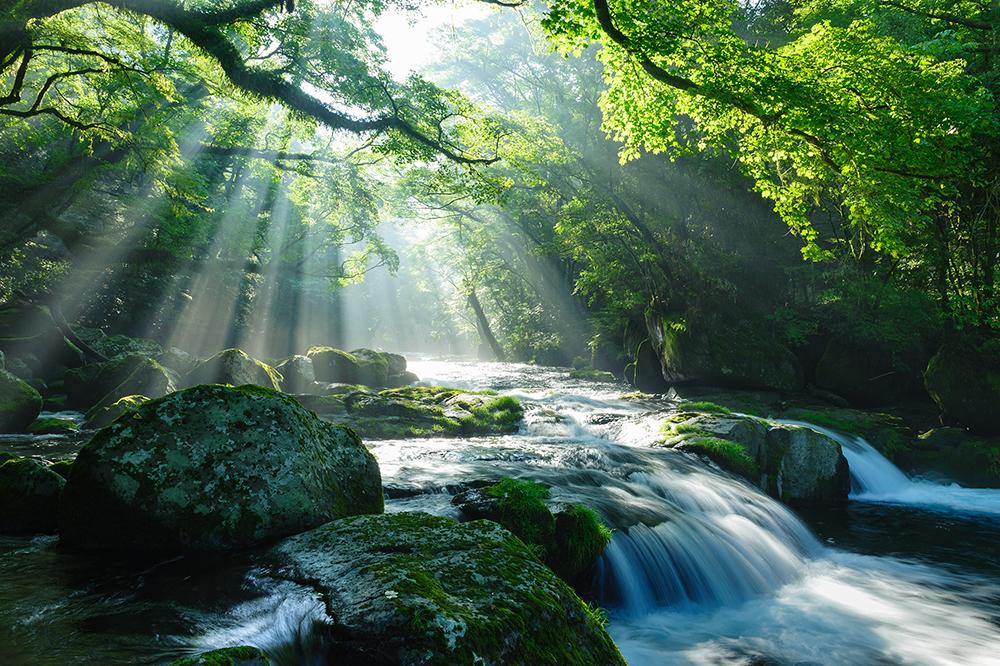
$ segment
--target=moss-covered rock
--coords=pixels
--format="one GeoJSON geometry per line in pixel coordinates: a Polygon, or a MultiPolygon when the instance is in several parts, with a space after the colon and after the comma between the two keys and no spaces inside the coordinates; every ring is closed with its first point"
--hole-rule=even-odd
{"type": "Polygon", "coordinates": [[[282,376],[282,390],[289,393],[307,394],[315,389],[316,379],[312,361],[309,357],[301,355],[292,355],[274,367],[282,376]]]}
{"type": "Polygon", "coordinates": [[[64,479],[42,462],[28,458],[14,458],[5,460],[0,465],[0,533],[7,534],[40,533],[52,533],[56,531],[58,506],[61,492],[66,483],[64,479]]]}
{"type": "Polygon", "coordinates": [[[549,488],[535,481],[506,478],[495,484],[471,488],[456,495],[452,500],[466,519],[488,519],[498,523],[515,534],[531,548],[533,552],[566,581],[574,585],[583,583],[583,576],[592,566],[610,541],[611,533],[594,511],[581,505],[565,505],[554,515],[548,506],[549,488]]]}
{"type": "Polygon", "coordinates": [[[205,384],[227,384],[235,386],[254,385],[281,391],[282,375],[272,367],[250,356],[240,349],[230,347],[201,362],[183,378],[183,386],[191,386],[205,384]]]}
{"type": "Polygon", "coordinates": [[[721,320],[691,311],[680,316],[660,314],[652,311],[647,316],[647,327],[653,348],[660,360],[664,379],[671,384],[687,383],[796,392],[804,386],[803,373],[794,354],[777,340],[763,327],[748,320],[733,315],[721,320]]]}
{"type": "Polygon", "coordinates": [[[86,410],[98,406],[109,406],[123,396],[140,394],[158,398],[175,389],[171,373],[155,360],[147,356],[134,354],[126,354],[114,358],[107,362],[89,364],[75,369],[69,370],[64,374],[64,388],[68,398],[69,405],[77,409],[86,410]]]}
{"type": "Polygon", "coordinates": [[[272,662],[262,650],[249,646],[239,646],[219,649],[193,656],[179,659],[172,662],[170,666],[269,666],[272,662]]]}
{"type": "Polygon", "coordinates": [[[37,417],[42,407],[43,401],[39,392],[22,380],[5,370],[0,370],[0,433],[24,431],[37,417]]]}
{"type": "Polygon", "coordinates": [[[102,330],[97,328],[75,327],[75,333],[92,348],[108,359],[112,359],[119,356],[128,355],[136,355],[154,358],[162,353],[162,348],[155,340],[131,337],[126,335],[108,335],[102,330]]]}
{"type": "Polygon", "coordinates": [[[284,541],[272,550],[272,576],[307,583],[319,593],[328,608],[329,622],[316,628],[326,634],[324,663],[349,664],[421,664],[432,665],[501,664],[620,665],[625,664],[613,642],[583,602],[516,537],[495,523],[484,521],[461,523],[430,515],[405,513],[342,519],[284,541]]]}
{"type": "Polygon", "coordinates": [[[930,360],[925,373],[925,384],[928,392],[943,412],[963,425],[980,434],[991,435],[1000,434],[1000,340],[986,341],[970,337],[946,341],[935,356],[930,360]]]}
{"type": "Polygon", "coordinates": [[[54,417],[42,417],[37,419],[29,425],[28,432],[35,434],[68,434],[78,431],[79,427],[75,421],[69,419],[54,417]]]}
{"type": "Polygon", "coordinates": [[[169,347],[157,356],[157,360],[160,364],[174,372],[178,377],[182,377],[186,375],[196,368],[199,363],[199,359],[185,351],[175,347],[169,347]]]}
{"type": "Polygon", "coordinates": [[[297,395],[296,399],[326,419],[351,426],[366,438],[403,438],[437,436],[500,434],[515,432],[524,415],[523,407],[517,399],[509,396],[498,396],[490,392],[471,392],[440,387],[411,386],[374,392],[366,388],[353,385],[336,386],[336,394],[323,396],[297,395]]]}
{"type": "Polygon", "coordinates": [[[791,505],[834,505],[846,502],[850,489],[850,470],[839,443],[832,438],[805,427],[777,424],[758,418],[713,411],[706,413],[687,411],[678,413],[676,418],[668,418],[663,427],[665,445],[708,458],[720,467],[743,477],[777,499],[791,505]]]}
{"type": "Polygon", "coordinates": [[[576,368],[570,371],[569,376],[574,379],[582,379],[605,382],[614,382],[616,379],[612,372],[590,368],[576,368]]]}
{"type": "Polygon", "coordinates": [[[80,450],[69,479],[60,512],[60,533],[65,544],[87,548],[156,551],[220,550],[248,546],[305,530],[341,516],[382,512],[383,504],[380,476],[375,460],[352,431],[323,422],[293,399],[278,392],[254,386],[235,387],[212,385],[190,388],[144,404],[99,432],[80,450]]]}
{"type": "Polygon", "coordinates": [[[321,382],[357,384],[373,387],[392,387],[405,386],[417,380],[414,374],[407,372],[405,358],[400,355],[366,349],[359,349],[348,352],[330,347],[316,346],[308,350],[307,355],[312,361],[316,380],[321,382]]]}
{"type": "Polygon", "coordinates": [[[122,397],[110,404],[98,404],[86,413],[84,424],[84,428],[88,430],[94,430],[106,427],[122,415],[133,411],[151,399],[147,396],[141,395],[128,395],[122,397]]]}
{"type": "Polygon", "coordinates": [[[70,459],[61,459],[53,462],[49,465],[49,469],[63,478],[68,480],[72,467],[74,461],[70,459]]]}

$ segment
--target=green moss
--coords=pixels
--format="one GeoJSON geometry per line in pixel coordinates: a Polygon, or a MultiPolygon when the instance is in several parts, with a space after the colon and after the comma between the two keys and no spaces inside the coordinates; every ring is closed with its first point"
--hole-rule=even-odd
{"type": "Polygon", "coordinates": [[[28,427],[28,432],[35,434],[59,434],[78,431],[78,427],[76,423],[69,419],[64,419],[48,417],[37,419],[28,427]]]}
{"type": "Polygon", "coordinates": [[[679,408],[686,411],[691,411],[705,413],[710,413],[726,415],[732,414],[732,411],[728,408],[713,402],[707,401],[688,401],[680,403],[679,408]]]}
{"type": "Polygon", "coordinates": [[[474,406],[470,409],[471,415],[461,419],[462,431],[469,434],[503,433],[516,431],[524,413],[523,407],[518,399],[510,396],[502,396],[490,400],[479,406],[474,406]]]}
{"type": "Polygon", "coordinates": [[[561,577],[571,582],[579,578],[593,563],[604,550],[612,538],[612,532],[591,508],[574,503],[557,513],[553,543],[550,549],[552,553],[547,562],[561,577]]]}
{"type": "Polygon", "coordinates": [[[271,663],[267,655],[258,648],[246,646],[239,646],[215,650],[196,656],[179,659],[172,662],[170,666],[265,666],[271,663]]]}
{"type": "Polygon", "coordinates": [[[756,462],[748,455],[740,444],[732,441],[715,437],[694,437],[684,442],[680,446],[683,450],[705,455],[724,469],[741,475],[751,480],[759,476],[759,468],[756,462]]]}
{"type": "Polygon", "coordinates": [[[865,428],[859,424],[842,418],[838,418],[827,413],[805,409],[796,409],[788,414],[792,418],[834,430],[859,435],[865,435],[865,428]]]}
{"type": "Polygon", "coordinates": [[[73,465],[74,461],[70,459],[63,459],[53,462],[49,467],[49,469],[55,472],[64,479],[68,479],[73,465]]]}
{"type": "Polygon", "coordinates": [[[484,490],[485,494],[497,499],[496,508],[500,524],[513,532],[526,542],[540,547],[544,552],[548,552],[555,528],[555,519],[544,502],[549,496],[549,488],[535,481],[506,478],[484,490]]]}

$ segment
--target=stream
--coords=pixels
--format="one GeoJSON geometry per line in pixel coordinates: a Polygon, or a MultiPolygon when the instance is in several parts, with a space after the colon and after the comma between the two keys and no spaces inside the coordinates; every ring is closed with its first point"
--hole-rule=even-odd
{"type": "MultiPolygon", "coordinates": [[[[672,664],[911,664],[1000,665],[1000,492],[943,485],[908,478],[863,440],[814,427],[840,441],[852,471],[852,500],[846,508],[795,513],[743,481],[683,453],[652,446],[669,404],[620,399],[628,386],[568,378],[568,369],[512,364],[415,359],[408,366],[427,384],[494,390],[520,397],[527,411],[520,433],[505,436],[367,441],[380,465],[389,511],[420,511],[458,517],[450,499],[462,483],[511,476],[548,483],[554,501],[579,502],[593,507],[616,532],[596,569],[591,596],[609,611],[608,629],[632,666],[672,664]]],[[[2,538],[0,544],[0,656],[2,664],[154,663],[216,647],[251,643],[265,649],[281,664],[316,663],[313,628],[324,610],[312,591],[257,579],[246,555],[214,559],[181,558],[143,567],[109,558],[68,553],[57,548],[55,537],[2,538]]],[[[70,454],[81,442],[65,437],[0,437],[0,449],[41,456],[70,454]]]]}

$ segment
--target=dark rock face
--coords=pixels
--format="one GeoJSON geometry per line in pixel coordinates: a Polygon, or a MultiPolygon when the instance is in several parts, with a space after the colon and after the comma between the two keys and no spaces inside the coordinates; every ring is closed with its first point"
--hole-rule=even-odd
{"type": "Polygon", "coordinates": [[[175,389],[171,373],[154,359],[138,354],[126,354],[114,358],[107,362],[89,364],[67,371],[64,376],[64,386],[69,406],[80,409],[88,409],[98,406],[109,406],[126,395],[144,395],[152,397],[160,397],[175,389]]]}
{"type": "Polygon", "coordinates": [[[57,513],[60,495],[65,484],[65,480],[43,463],[29,458],[11,458],[4,460],[0,458],[0,533],[9,534],[55,533],[57,524],[57,513]]]}
{"type": "Polygon", "coordinates": [[[318,628],[326,634],[325,664],[412,665],[520,664],[619,665],[625,664],[613,642],[580,599],[517,538],[498,524],[483,520],[465,523],[423,514],[405,513],[347,518],[285,540],[271,551],[273,577],[306,583],[317,591],[329,609],[330,624],[318,628]]]}
{"type": "Polygon", "coordinates": [[[281,389],[282,376],[273,367],[251,357],[240,349],[232,348],[222,351],[201,362],[183,378],[183,386],[192,386],[202,384],[227,384],[235,386],[254,385],[272,389],[277,391],[281,389]]]}
{"type": "Polygon", "coordinates": [[[375,460],[352,431],[322,421],[288,396],[258,387],[199,386],[146,403],[97,433],[81,451],[73,466],[60,509],[60,532],[64,543],[85,548],[148,551],[210,551],[245,547],[309,529],[338,517],[383,511],[380,474],[375,460]]]}
{"type": "Polygon", "coordinates": [[[804,384],[802,371],[794,354],[760,328],[748,322],[732,321],[714,322],[695,315],[676,317],[650,313],[647,319],[647,327],[652,345],[660,361],[664,379],[671,384],[689,383],[755,389],[794,391],[801,389],[804,384]]]}
{"type": "Polygon", "coordinates": [[[828,343],[816,366],[816,387],[843,398],[853,404],[870,407],[888,404],[920,390],[919,375],[908,371],[894,364],[890,353],[877,345],[865,345],[832,339],[828,343]]]}
{"type": "Polygon", "coordinates": [[[22,380],[5,370],[0,370],[0,432],[24,432],[36,418],[41,410],[43,401],[39,392],[22,380]]]}
{"type": "Polygon", "coordinates": [[[970,338],[947,341],[928,364],[925,374],[925,384],[928,392],[944,413],[975,432],[986,435],[1000,435],[1000,345],[995,341],[988,343],[970,338]]]}

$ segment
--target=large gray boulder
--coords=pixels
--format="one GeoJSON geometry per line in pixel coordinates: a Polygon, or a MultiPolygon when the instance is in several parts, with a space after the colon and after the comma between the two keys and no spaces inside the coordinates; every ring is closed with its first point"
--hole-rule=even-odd
{"type": "Polygon", "coordinates": [[[254,385],[281,391],[282,376],[271,366],[250,356],[240,349],[230,347],[201,362],[183,378],[183,385],[188,387],[201,384],[227,384],[235,386],[254,385]]]}
{"type": "Polygon", "coordinates": [[[0,534],[51,533],[56,531],[58,505],[61,492],[65,484],[64,479],[42,462],[28,458],[9,458],[0,460],[0,534]]]}
{"type": "Polygon", "coordinates": [[[349,352],[330,347],[316,346],[308,350],[307,355],[312,361],[316,380],[321,382],[359,384],[374,387],[394,387],[405,386],[417,380],[416,376],[406,370],[406,359],[401,355],[367,349],[357,349],[349,352]]]}
{"type": "Polygon", "coordinates": [[[0,370],[0,433],[15,432],[23,432],[37,417],[43,405],[42,398],[38,391],[25,382],[6,370],[0,370]]]}
{"type": "Polygon", "coordinates": [[[790,505],[807,506],[837,505],[846,502],[850,489],[850,471],[840,445],[836,440],[806,427],[776,423],[757,418],[733,414],[703,413],[681,413],[672,419],[664,429],[665,443],[669,446],[708,457],[719,466],[743,477],[772,496],[790,505]]]}
{"type": "Polygon", "coordinates": [[[306,530],[336,518],[365,513],[380,513],[384,507],[378,464],[352,431],[322,421],[293,399],[278,392],[254,386],[231,387],[214,385],[195,387],[143,404],[99,432],[82,448],[70,474],[60,511],[60,532],[64,543],[85,548],[156,551],[209,551],[245,547],[306,530]]]}
{"type": "Polygon", "coordinates": [[[434,665],[499,664],[621,665],[625,663],[614,644],[583,602],[516,537],[496,523],[482,520],[464,523],[420,513],[404,513],[341,519],[282,542],[271,551],[272,577],[306,582],[319,593],[328,610],[328,622],[320,625],[328,652],[322,656],[323,663],[434,665]]]}

